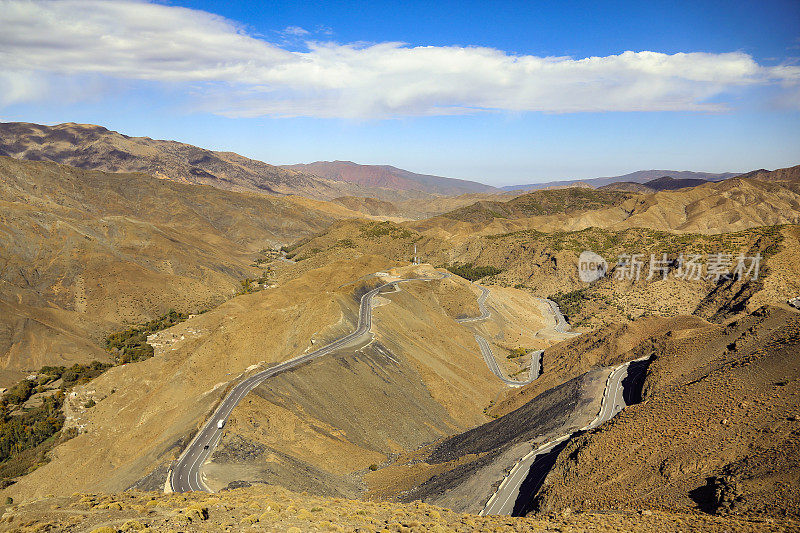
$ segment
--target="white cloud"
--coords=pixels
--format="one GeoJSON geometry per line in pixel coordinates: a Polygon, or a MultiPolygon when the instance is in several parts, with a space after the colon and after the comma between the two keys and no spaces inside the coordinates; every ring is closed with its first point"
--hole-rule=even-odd
{"type": "Polygon", "coordinates": [[[308,35],[310,32],[301,27],[297,26],[288,26],[280,32],[285,35],[289,35],[298,37],[308,35]]]}
{"type": "MultiPolygon", "coordinates": [[[[191,84],[193,99],[199,82],[203,88],[199,105],[208,111],[233,116],[303,116],[365,118],[472,113],[487,110],[562,112],[612,111],[718,111],[726,108],[725,95],[749,86],[773,85],[795,93],[800,82],[800,67],[786,64],[774,67],[761,66],[747,54],[625,52],[618,55],[585,58],[521,56],[483,47],[410,47],[401,43],[347,44],[308,41],[306,51],[294,52],[248,34],[238,24],[207,12],[135,1],[95,2],[78,1],[34,2],[0,0],[0,104],[42,99],[52,92],[40,87],[52,75],[74,77],[102,75],[116,80],[143,80],[176,84],[191,84]]],[[[300,37],[309,32],[292,25],[281,32],[300,37]]]]}

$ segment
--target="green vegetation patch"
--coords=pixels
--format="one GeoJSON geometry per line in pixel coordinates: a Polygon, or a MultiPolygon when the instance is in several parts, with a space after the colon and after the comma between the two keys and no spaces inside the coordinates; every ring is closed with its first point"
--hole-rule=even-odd
{"type": "Polygon", "coordinates": [[[356,246],[354,242],[350,239],[339,239],[334,245],[334,247],[347,248],[355,248],[356,246]]]}
{"type": "MultiPolygon", "coordinates": [[[[52,396],[44,397],[41,405],[33,408],[19,415],[12,416],[5,405],[3,409],[3,416],[0,420],[0,471],[2,471],[4,464],[15,455],[34,448],[41,444],[58,433],[63,426],[64,416],[60,409],[65,395],[60,392],[52,396]]],[[[3,477],[11,477],[4,474],[3,477]]],[[[2,472],[6,474],[11,472],[2,472]]]]}
{"type": "Polygon", "coordinates": [[[570,320],[575,317],[581,312],[584,302],[588,296],[588,287],[564,293],[559,293],[550,296],[550,299],[557,303],[566,319],[570,320]]]}
{"type": "Polygon", "coordinates": [[[563,213],[567,214],[604,208],[616,205],[632,197],[631,193],[616,191],[576,187],[569,188],[537,191],[518,197],[507,202],[508,206],[519,211],[525,216],[537,216],[563,213]]]}
{"type": "Polygon", "coordinates": [[[388,236],[394,239],[410,239],[414,237],[414,233],[396,224],[389,221],[382,222],[372,222],[361,225],[360,232],[363,238],[377,238],[385,236],[388,236]]]}
{"type": "Polygon", "coordinates": [[[267,267],[258,278],[245,278],[240,281],[240,286],[237,292],[237,295],[247,294],[259,291],[263,288],[263,286],[271,280],[272,271],[271,267],[267,267]]]}
{"type": "Polygon", "coordinates": [[[154,355],[154,350],[146,341],[148,336],[153,333],[170,327],[187,319],[189,315],[171,309],[168,313],[157,319],[148,322],[142,325],[128,328],[122,331],[111,334],[106,340],[106,349],[111,352],[117,364],[122,364],[144,360],[154,355]]]}
{"type": "Polygon", "coordinates": [[[496,275],[502,272],[502,269],[491,266],[475,266],[471,263],[459,263],[448,265],[445,268],[454,274],[469,280],[473,282],[488,276],[496,275]]]}
{"type": "Polygon", "coordinates": [[[47,462],[47,452],[60,441],[66,440],[74,436],[74,431],[59,435],[65,422],[62,407],[67,391],[77,384],[83,384],[100,375],[113,365],[95,361],[87,365],[75,364],[71,367],[57,366],[43,366],[35,379],[25,379],[12,386],[0,399],[0,489],[14,483],[10,479],[27,473],[47,462]],[[27,409],[21,409],[20,405],[26,402],[33,394],[50,392],[42,397],[42,401],[40,405],[27,409]],[[61,380],[61,385],[57,389],[54,382],[61,380]]]}
{"type": "Polygon", "coordinates": [[[282,246],[281,251],[285,253],[287,259],[292,259],[298,254],[297,250],[302,246],[310,242],[312,237],[306,237],[290,245],[282,246]]]}
{"type": "Polygon", "coordinates": [[[524,356],[525,355],[531,351],[529,349],[521,347],[517,347],[512,349],[511,348],[509,355],[506,357],[509,359],[513,359],[524,356]]]}

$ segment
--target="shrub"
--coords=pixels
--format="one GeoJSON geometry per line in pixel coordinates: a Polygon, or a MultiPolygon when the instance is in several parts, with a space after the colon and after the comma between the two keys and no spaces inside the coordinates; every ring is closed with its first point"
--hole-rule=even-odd
{"type": "Polygon", "coordinates": [[[24,403],[32,395],[34,388],[34,384],[32,380],[24,379],[13,386],[4,394],[3,399],[8,403],[16,405],[24,403]]]}
{"type": "Polygon", "coordinates": [[[0,463],[23,451],[33,448],[59,432],[63,425],[64,417],[60,410],[63,400],[63,395],[59,394],[53,396],[45,397],[41,405],[31,409],[18,416],[5,416],[4,420],[0,421],[0,463]]]}
{"type": "Polygon", "coordinates": [[[349,248],[355,248],[355,243],[350,239],[341,239],[336,242],[334,246],[336,247],[349,248]]]}
{"type": "Polygon", "coordinates": [[[502,270],[498,268],[490,266],[475,266],[471,263],[457,264],[445,266],[450,272],[471,281],[476,281],[485,277],[498,274],[502,272],[502,270]]]}
{"type": "Polygon", "coordinates": [[[566,293],[558,293],[555,295],[550,296],[550,298],[557,303],[560,308],[563,315],[569,320],[570,320],[580,313],[583,306],[583,302],[586,298],[587,287],[566,293]]]}
{"type": "Polygon", "coordinates": [[[510,354],[506,357],[509,359],[517,358],[526,355],[529,351],[528,349],[520,347],[517,347],[512,349],[510,354]]]}
{"type": "Polygon", "coordinates": [[[188,319],[188,314],[178,312],[172,309],[169,312],[158,318],[138,326],[128,328],[122,331],[111,334],[106,340],[106,349],[115,354],[116,363],[122,364],[144,360],[154,355],[154,350],[146,341],[148,336],[152,333],[165,329],[188,319]]]}

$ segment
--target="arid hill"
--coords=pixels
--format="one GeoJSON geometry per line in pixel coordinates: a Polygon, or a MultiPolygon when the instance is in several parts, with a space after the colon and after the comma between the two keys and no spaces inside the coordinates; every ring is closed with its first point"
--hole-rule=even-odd
{"type": "Polygon", "coordinates": [[[523,195],[504,202],[496,201],[481,201],[440,216],[450,219],[473,223],[489,222],[497,218],[504,219],[514,219],[557,214],[573,215],[581,212],[595,210],[610,206],[619,204],[633,196],[624,192],[595,190],[586,188],[569,188],[534,192],[523,195]]]}
{"type": "Polygon", "coordinates": [[[419,231],[429,231],[454,238],[463,235],[506,233],[526,229],[548,232],[581,230],[592,227],[612,229],[643,228],[677,232],[722,233],[775,224],[794,224],[800,222],[800,166],[758,174],[754,177],[732,178],[683,189],[661,191],[650,194],[632,194],[623,192],[580,188],[540,191],[533,194],[555,199],[567,194],[574,198],[596,194],[601,201],[586,204],[581,210],[577,209],[571,213],[545,211],[539,215],[521,213],[508,219],[505,210],[515,212],[510,206],[528,195],[508,201],[506,207],[494,204],[489,209],[479,203],[453,212],[408,225],[419,231]],[[631,195],[626,199],[602,202],[602,194],[631,195]],[[473,212],[478,212],[481,216],[468,216],[473,212]]]}
{"type": "Polygon", "coordinates": [[[708,318],[732,308],[753,310],[765,304],[783,302],[800,293],[800,263],[795,259],[800,252],[800,225],[768,226],[730,233],[713,234],[693,233],[672,233],[647,229],[608,230],[593,228],[577,231],[547,233],[529,230],[498,234],[443,233],[433,230],[415,231],[411,228],[425,224],[344,220],[336,222],[320,234],[292,245],[290,254],[302,263],[323,264],[328,256],[343,248],[379,254],[400,261],[410,260],[416,245],[419,258],[435,265],[464,265],[473,268],[491,268],[481,283],[511,287],[523,287],[538,295],[557,298],[571,321],[578,326],[596,327],[648,314],[667,316],[696,313],[708,318]],[[700,254],[705,264],[708,254],[723,253],[733,258],[742,253],[749,258],[761,253],[759,281],[744,289],[737,283],[729,300],[724,299],[727,292],[717,290],[715,282],[707,279],[685,280],[676,277],[674,265],[668,279],[648,279],[650,254],[660,257],[665,253],[674,261],[679,254],[700,254]],[[578,276],[578,257],[586,249],[602,255],[613,269],[622,254],[642,253],[642,271],[639,281],[616,281],[613,274],[591,285],[582,282],[578,276]]]}
{"type": "Polygon", "coordinates": [[[39,161],[51,161],[76,167],[109,172],[143,172],[158,178],[187,183],[204,184],[228,190],[289,194],[304,193],[325,198],[343,191],[310,175],[286,170],[230,152],[217,152],[174,141],[156,140],[146,137],[130,137],[97,125],[68,123],[51,126],[26,123],[0,123],[0,154],[20,159],[39,161]]]}
{"type": "Polygon", "coordinates": [[[252,264],[259,251],[321,230],[337,217],[358,215],[341,207],[312,201],[224,191],[214,188],[160,180],[140,174],[113,174],[83,170],[47,162],[28,162],[0,156],[0,280],[0,359],[4,384],[19,378],[22,371],[35,370],[46,364],[68,364],[106,358],[101,346],[103,336],[127,323],[152,319],[172,308],[193,313],[233,296],[245,277],[258,277],[262,271],[252,264]]]}
{"type": "Polygon", "coordinates": [[[676,178],[669,176],[664,176],[653,180],[642,183],[632,182],[616,182],[599,188],[603,190],[609,190],[624,191],[642,193],[652,193],[664,190],[674,190],[702,185],[709,182],[710,180],[694,178],[676,178]]]}
{"type": "Polygon", "coordinates": [[[363,165],[354,163],[350,161],[320,161],[306,164],[285,165],[280,168],[306,173],[330,180],[349,182],[370,187],[377,187],[396,190],[413,190],[442,195],[456,195],[468,193],[499,191],[493,187],[476,182],[437,176],[419,174],[387,165],[363,165]]]}
{"type": "Polygon", "coordinates": [[[605,426],[576,438],[560,453],[532,507],[539,512],[554,512],[569,507],[573,510],[649,509],[696,510],[718,514],[748,516],[797,516],[800,505],[800,443],[798,395],[800,388],[800,313],[787,308],[766,306],[727,324],[696,329],[662,333],[633,348],[637,354],[654,356],[644,383],[643,402],[627,409],[605,426]]]}
{"type": "Polygon", "coordinates": [[[369,198],[350,196],[346,196],[332,199],[332,203],[338,204],[351,210],[360,212],[375,216],[384,217],[397,217],[401,216],[399,209],[393,203],[386,201],[373,198],[369,198]]]}
{"type": "MultiPolygon", "coordinates": [[[[146,137],[132,137],[95,125],[68,123],[51,126],[27,123],[0,123],[0,155],[35,161],[51,161],[81,168],[109,172],[143,172],[158,178],[186,183],[203,184],[226,190],[255,192],[265,194],[298,194],[313,198],[330,199],[347,195],[352,196],[375,197],[391,201],[400,198],[429,198],[432,194],[422,189],[399,192],[397,188],[321,178],[302,171],[278,167],[231,152],[214,151],[171,140],[157,140],[146,137]]],[[[461,191],[492,189],[475,183],[475,188],[453,189],[461,191]]]]}
{"type": "Polygon", "coordinates": [[[529,533],[544,531],[581,531],[659,533],[691,530],[719,533],[734,531],[751,532],[787,531],[798,527],[798,522],[790,519],[774,520],[752,520],[681,513],[658,512],[566,513],[560,516],[516,518],[459,513],[422,503],[403,504],[326,498],[290,492],[278,487],[260,485],[227,491],[212,495],[197,493],[184,495],[134,491],[115,494],[77,494],[69,496],[44,498],[27,504],[6,506],[0,519],[3,527],[13,530],[24,527],[32,530],[83,531],[98,533],[112,533],[118,531],[208,531],[261,530],[297,533],[308,531],[405,531],[412,533],[433,532],[515,531],[529,533]]]}
{"type": "Polygon", "coordinates": [[[785,305],[761,307],[723,325],[688,316],[640,318],[626,325],[613,324],[545,349],[542,377],[521,389],[507,391],[488,412],[500,418],[401,457],[391,465],[367,477],[374,496],[410,501],[415,499],[461,511],[478,512],[507,471],[532,448],[526,443],[542,443],[583,426],[600,407],[594,401],[611,366],[635,359],[650,357],[643,384],[642,402],[628,408],[611,421],[587,433],[578,433],[557,456],[556,463],[528,506],[539,517],[550,513],[616,511],[703,513],[757,519],[788,516],[796,520],[800,509],[798,408],[797,397],[800,378],[800,312],[785,305]]]}
{"type": "MultiPolygon", "coordinates": [[[[316,493],[353,497],[361,494],[360,478],[372,464],[383,464],[391,454],[405,452],[489,420],[484,410],[505,386],[492,374],[481,357],[472,331],[454,321],[454,314],[475,313],[476,290],[464,280],[456,278],[432,282],[409,282],[379,298],[373,317],[374,342],[353,346],[270,380],[252,392],[232,413],[223,441],[204,471],[211,487],[223,488],[233,481],[267,482],[316,493]]],[[[86,385],[75,388],[68,402],[69,427],[82,427],[79,435],[55,448],[52,460],[10,486],[5,492],[18,500],[54,493],[68,494],[76,490],[120,491],[133,485],[151,489],[163,487],[168,467],[227,388],[227,384],[241,374],[303,353],[355,329],[359,290],[381,281],[370,274],[388,270],[398,264],[380,257],[355,254],[346,250],[343,258],[303,272],[303,265],[282,264],[285,269],[301,269],[299,275],[287,275],[276,287],[232,299],[218,307],[162,332],[165,342],[151,359],[112,368],[86,385]],[[91,398],[96,405],[85,407],[91,398]]],[[[534,297],[518,290],[514,298],[498,295],[488,303],[503,311],[503,320],[489,330],[502,346],[515,347],[510,335],[526,346],[533,342],[533,334],[543,326],[534,297]]],[[[413,277],[419,272],[432,274],[430,267],[405,267],[396,273],[413,277]]]]}
{"type": "Polygon", "coordinates": [[[175,141],[128,136],[99,126],[69,123],[50,126],[26,123],[0,123],[0,155],[35,161],[50,161],[85,169],[109,172],[142,172],[164,180],[207,185],[226,190],[253,192],[264,194],[296,195],[325,200],[340,199],[339,204],[367,215],[389,218],[423,218],[442,213],[486,197],[506,199],[513,196],[475,182],[420,175],[389,167],[353,165],[367,174],[373,171],[393,176],[409,187],[399,187],[381,179],[376,180],[376,184],[314,175],[306,171],[275,166],[234,153],[214,151],[175,141]],[[478,197],[468,198],[469,194],[482,194],[478,197]],[[453,198],[441,194],[461,195],[453,198]],[[373,198],[361,202],[357,198],[373,198]]]}
{"type": "Polygon", "coordinates": [[[574,180],[552,181],[548,182],[523,185],[515,185],[502,187],[503,190],[529,190],[559,188],[581,186],[600,188],[615,183],[636,183],[641,184],[665,176],[669,176],[679,180],[688,179],[694,179],[712,181],[719,181],[739,175],[739,173],[716,173],[668,170],[642,170],[618,176],[605,177],[574,180]]]}

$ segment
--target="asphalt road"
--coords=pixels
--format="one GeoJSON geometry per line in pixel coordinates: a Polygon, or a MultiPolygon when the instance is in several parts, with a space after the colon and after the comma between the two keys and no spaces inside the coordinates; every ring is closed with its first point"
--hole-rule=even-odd
{"type": "MultiPolygon", "coordinates": [[[[554,461],[555,457],[547,457],[552,452],[559,452],[558,447],[572,437],[573,432],[543,444],[525,456],[514,466],[481,512],[480,515],[513,515],[515,510],[521,507],[520,503],[525,503],[531,499],[543,482],[552,465],[550,458],[554,461]]],[[[599,412],[593,421],[578,431],[587,431],[593,429],[612,418],[626,406],[623,396],[623,381],[627,375],[629,365],[635,361],[630,361],[614,368],[607,379],[599,412]]]]}
{"type": "Polygon", "coordinates": [[[491,313],[485,305],[486,299],[488,298],[489,292],[487,288],[477,285],[476,285],[482,292],[477,301],[481,315],[475,317],[456,319],[458,323],[467,323],[471,322],[484,320],[490,317],[491,313]]]}
{"type": "Polygon", "coordinates": [[[236,406],[250,391],[267,379],[281,372],[294,368],[307,362],[331,353],[361,338],[369,333],[372,323],[372,298],[385,288],[395,286],[400,283],[408,281],[430,281],[448,277],[450,274],[443,274],[441,278],[413,278],[389,282],[369,291],[361,297],[357,329],[352,332],[319,349],[280,363],[251,376],[234,386],[202,428],[181,455],[172,469],[169,480],[170,486],[174,492],[205,491],[211,492],[203,482],[200,470],[203,464],[211,454],[221,438],[224,428],[218,428],[218,421],[225,421],[236,406]]]}
{"type": "Polygon", "coordinates": [[[574,335],[580,335],[580,333],[569,331],[570,327],[559,307],[554,301],[546,298],[538,298],[548,305],[556,321],[555,330],[560,333],[574,335]]]}
{"type": "Polygon", "coordinates": [[[475,338],[478,343],[480,350],[485,361],[490,370],[502,381],[507,385],[513,387],[520,387],[529,383],[539,377],[539,370],[541,367],[541,355],[544,350],[537,350],[530,352],[531,360],[530,362],[529,379],[524,381],[518,381],[507,378],[503,373],[498,364],[494,356],[488,341],[480,335],[475,334],[475,338]]]}

